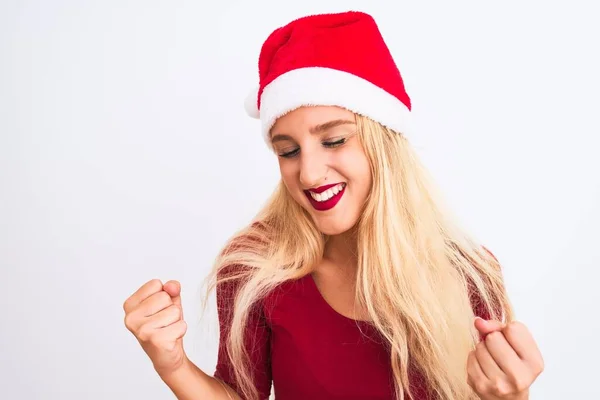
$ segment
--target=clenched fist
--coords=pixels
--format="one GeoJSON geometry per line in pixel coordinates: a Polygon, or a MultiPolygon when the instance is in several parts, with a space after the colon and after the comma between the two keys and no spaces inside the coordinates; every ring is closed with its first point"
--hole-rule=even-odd
{"type": "Polygon", "coordinates": [[[182,339],[188,329],[183,317],[180,293],[181,289],[178,281],[170,281],[164,284],[159,280],[155,279],[148,282],[142,286],[124,302],[123,306],[125,313],[125,325],[129,331],[133,333],[152,362],[155,369],[160,375],[172,373],[182,366],[186,360],[182,339]]]}
{"type": "Polygon", "coordinates": [[[477,317],[475,326],[484,339],[476,345],[476,349],[469,354],[467,362],[468,382],[482,400],[497,400],[501,399],[514,400],[525,400],[529,398],[529,388],[544,369],[544,364],[542,356],[535,341],[526,326],[519,322],[514,321],[507,325],[495,320],[487,321],[477,317]]]}

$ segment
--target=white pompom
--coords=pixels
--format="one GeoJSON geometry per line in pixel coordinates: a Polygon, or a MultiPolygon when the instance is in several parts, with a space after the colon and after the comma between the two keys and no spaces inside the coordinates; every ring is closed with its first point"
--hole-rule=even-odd
{"type": "Polygon", "coordinates": [[[251,117],[256,119],[260,119],[260,112],[257,106],[258,94],[259,87],[254,88],[256,89],[251,90],[249,94],[246,97],[244,104],[246,113],[251,117]]]}

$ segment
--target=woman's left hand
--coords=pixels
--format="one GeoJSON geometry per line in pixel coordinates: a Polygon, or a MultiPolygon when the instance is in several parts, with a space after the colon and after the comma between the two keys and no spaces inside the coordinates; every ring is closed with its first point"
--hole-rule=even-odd
{"type": "Polygon", "coordinates": [[[477,344],[476,349],[469,353],[467,363],[468,383],[482,400],[495,400],[499,399],[524,400],[529,399],[529,387],[544,369],[544,361],[536,343],[526,326],[519,322],[512,322],[507,325],[495,320],[487,321],[477,317],[474,325],[484,338],[477,344]]]}

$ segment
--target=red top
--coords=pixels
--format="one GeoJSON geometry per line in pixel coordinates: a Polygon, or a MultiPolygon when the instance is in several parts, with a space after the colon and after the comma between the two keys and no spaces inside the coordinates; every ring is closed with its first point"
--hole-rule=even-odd
{"type": "MultiPolygon", "coordinates": [[[[389,351],[374,328],[367,323],[350,319],[340,314],[331,307],[321,295],[310,274],[298,280],[284,283],[263,300],[253,311],[249,320],[248,331],[254,333],[247,336],[247,345],[254,350],[250,352],[256,387],[259,391],[261,400],[269,397],[272,384],[277,400],[329,400],[336,399],[353,400],[387,400],[395,398],[391,364],[389,351]]],[[[215,375],[235,389],[238,389],[232,374],[223,339],[230,324],[232,297],[235,293],[235,284],[227,283],[217,287],[217,302],[221,332],[221,338],[215,375]]],[[[424,381],[415,371],[410,375],[411,387],[416,399],[429,399],[424,381]]],[[[486,319],[482,310],[477,310],[476,314],[486,319]]]]}

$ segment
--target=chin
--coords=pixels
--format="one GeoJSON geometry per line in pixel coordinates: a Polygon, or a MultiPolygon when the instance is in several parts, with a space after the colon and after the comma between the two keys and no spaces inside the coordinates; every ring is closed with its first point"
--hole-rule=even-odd
{"type": "Polygon", "coordinates": [[[318,230],[325,235],[329,236],[333,236],[340,235],[350,230],[355,226],[356,222],[345,219],[337,221],[329,219],[323,219],[316,217],[312,217],[318,230]]]}

